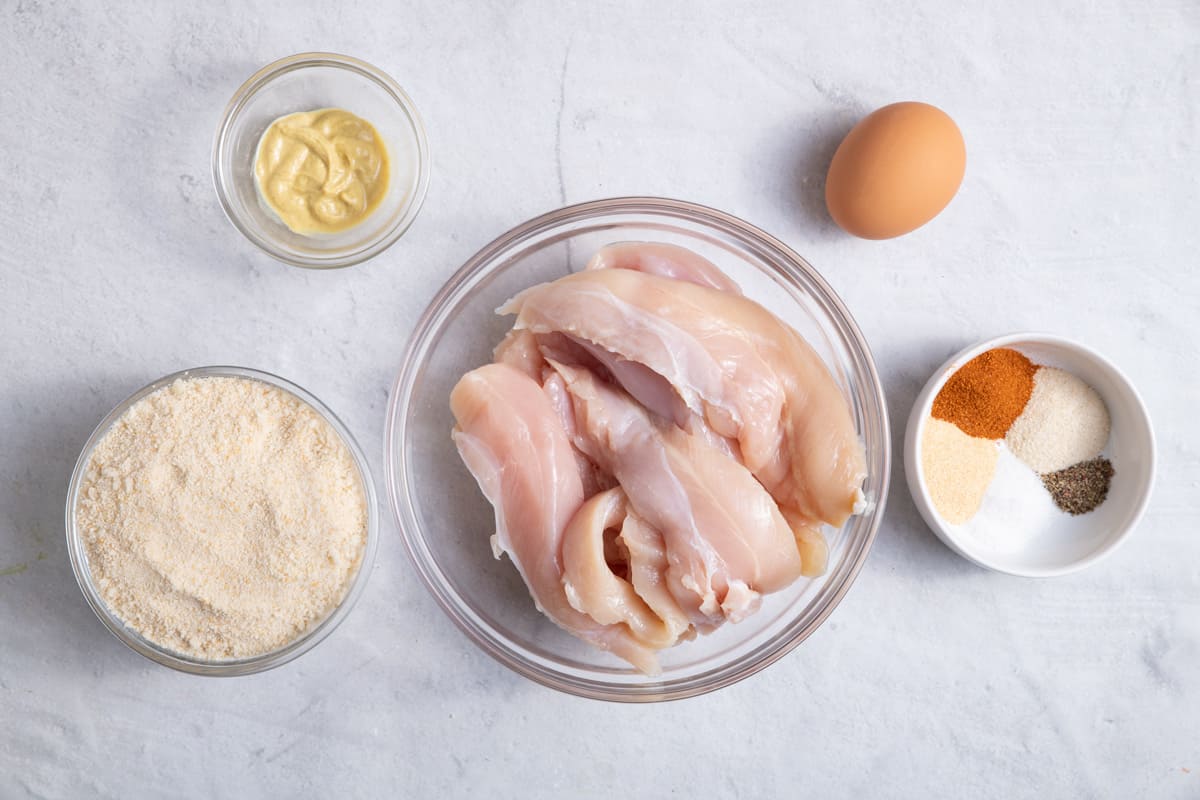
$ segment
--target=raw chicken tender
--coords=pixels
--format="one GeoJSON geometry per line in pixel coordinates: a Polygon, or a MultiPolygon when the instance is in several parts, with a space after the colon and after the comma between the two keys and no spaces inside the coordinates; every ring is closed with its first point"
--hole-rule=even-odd
{"type": "Polygon", "coordinates": [[[662,552],[662,536],[637,518],[631,519],[625,494],[621,487],[613,487],[590,498],[573,517],[566,530],[563,543],[564,585],[568,599],[573,607],[603,624],[625,624],[639,641],[656,650],[672,646],[691,628],[687,618],[669,595],[656,595],[652,587],[660,581],[667,562],[659,556],[662,552]],[[614,544],[624,549],[623,566],[630,574],[635,583],[617,574],[606,553],[606,530],[619,531],[614,544]],[[639,593],[638,586],[651,589],[649,600],[639,593]]]}
{"type": "Polygon", "coordinates": [[[840,525],[861,506],[865,460],[848,405],[822,360],[793,329],[741,293],[739,286],[705,258],[674,244],[625,242],[602,247],[583,270],[516,295],[498,311],[518,315],[513,328],[494,351],[495,362],[466,374],[450,394],[458,452],[495,510],[494,552],[510,555],[539,609],[569,633],[625,659],[646,674],[659,674],[656,652],[756,612],[766,594],[782,590],[801,576],[823,574],[829,554],[821,523],[840,525]]]}
{"type": "Polygon", "coordinates": [[[450,404],[458,425],[452,435],[461,457],[495,510],[496,531],[492,539],[495,554],[507,553],[520,572],[539,610],[562,628],[604,650],[609,650],[650,675],[659,672],[655,652],[638,641],[625,625],[604,625],[572,607],[563,588],[562,538],[565,528],[583,503],[583,492],[570,443],[557,415],[540,386],[528,376],[506,364],[490,364],[464,375],[451,393],[450,404]]]}
{"type": "Polygon", "coordinates": [[[629,580],[637,594],[662,621],[669,631],[676,632],[677,642],[694,638],[695,632],[686,614],[671,594],[666,581],[666,574],[669,564],[662,534],[639,516],[631,508],[627,510],[618,540],[627,554],[629,580]]]}
{"type": "Polygon", "coordinates": [[[801,575],[801,560],[790,527],[772,499],[746,468],[704,439],[656,420],[625,393],[601,382],[587,371],[552,363],[563,378],[576,403],[576,446],[618,480],[637,515],[661,532],[666,545],[668,590],[699,629],[712,629],[727,619],[735,622],[757,610],[762,594],[784,588],[801,575]]]}
{"type": "Polygon", "coordinates": [[[619,268],[581,272],[522,292],[500,310],[518,315],[514,328],[541,333],[556,331],[593,344],[625,360],[636,362],[665,377],[689,408],[719,434],[737,439],[745,464],[797,522],[843,524],[860,500],[866,462],[845,400],[820,358],[792,329],[750,299],[698,285],[619,268]]]}
{"type": "Polygon", "coordinates": [[[711,262],[692,251],[682,247],[665,243],[641,242],[622,242],[604,246],[588,263],[585,269],[626,269],[683,281],[741,295],[741,287],[711,262]]]}

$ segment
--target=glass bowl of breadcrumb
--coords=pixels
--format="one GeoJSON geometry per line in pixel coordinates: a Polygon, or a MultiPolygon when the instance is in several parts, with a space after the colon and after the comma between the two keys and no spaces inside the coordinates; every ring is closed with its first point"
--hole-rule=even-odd
{"type": "Polygon", "coordinates": [[[66,505],[66,534],[71,565],[84,597],[102,623],[126,646],[159,664],[193,674],[213,676],[244,675],[278,667],[313,648],[343,622],[363,590],[376,552],[378,526],[376,497],[366,458],[345,425],[310,392],[277,376],[243,367],[210,366],[179,371],[146,385],[113,409],[99,424],[82,450],[71,478],[66,505]]]}

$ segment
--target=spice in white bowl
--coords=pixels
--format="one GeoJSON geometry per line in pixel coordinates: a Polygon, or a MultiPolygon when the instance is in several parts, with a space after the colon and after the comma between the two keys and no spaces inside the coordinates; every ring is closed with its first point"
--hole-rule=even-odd
{"type": "Polygon", "coordinates": [[[1034,375],[1033,389],[1024,408],[1005,435],[1005,443],[1018,458],[1039,474],[1056,472],[1093,458],[1100,453],[1108,439],[1110,431],[1109,414],[1104,402],[1093,388],[1070,372],[1052,367],[1040,367],[1034,375]]]}
{"type": "Polygon", "coordinates": [[[188,658],[213,662],[254,657],[277,650],[304,634],[341,604],[359,567],[366,547],[368,516],[366,498],[352,454],[340,435],[309,405],[283,389],[257,380],[228,376],[182,377],[133,403],[94,447],[84,473],[75,516],[91,577],[103,602],[128,626],[155,645],[188,658]]]}
{"type": "Polygon", "coordinates": [[[1099,394],[1083,380],[1066,370],[1039,364],[1013,348],[994,348],[974,357],[950,376],[935,397],[921,436],[921,468],[934,510],[949,524],[993,529],[991,520],[977,520],[977,515],[998,515],[997,524],[1011,524],[1015,515],[1054,509],[1077,516],[1094,510],[1105,498],[1114,473],[1111,463],[1100,455],[1109,441],[1111,425],[1108,409],[1099,394]]]}
{"type": "MultiPolygon", "coordinates": [[[[905,442],[905,474],[915,505],[931,529],[952,551],[981,566],[1014,575],[1039,578],[1066,575],[1099,562],[1132,534],[1147,507],[1154,478],[1155,449],[1153,431],[1145,407],[1129,379],[1101,355],[1072,340],[1043,333],[1020,333],[997,337],[963,350],[937,369],[916,400],[908,420],[905,442]],[[1096,391],[1106,412],[1108,433],[1098,456],[1067,468],[1071,473],[1041,475],[1019,458],[1005,442],[1005,436],[1022,415],[1034,412],[1033,390],[1037,375],[1052,370],[1068,373],[1096,391]],[[935,501],[928,473],[923,466],[926,429],[946,409],[955,409],[961,420],[997,449],[996,468],[977,511],[964,523],[953,523],[935,501]],[[952,384],[968,391],[939,398],[952,384]],[[973,421],[960,415],[963,411],[975,416],[973,421]],[[999,392],[1000,403],[988,402],[999,392]]],[[[1070,415],[1071,403],[1051,403],[1042,411],[1070,415]]],[[[1079,427],[1068,421],[1048,428],[1064,432],[1079,427]]],[[[942,476],[953,481],[953,472],[942,476]]]]}
{"type": "Polygon", "coordinates": [[[978,511],[996,472],[999,449],[994,441],[968,435],[952,423],[931,417],[925,424],[921,442],[922,465],[932,502],[950,524],[960,524],[970,520],[978,511]]]}
{"type": "Polygon", "coordinates": [[[1110,461],[1106,458],[1095,458],[1042,476],[1043,485],[1050,493],[1056,505],[1061,509],[1073,515],[1086,514],[1098,507],[1106,499],[1111,481],[1115,471],[1110,461]]]}

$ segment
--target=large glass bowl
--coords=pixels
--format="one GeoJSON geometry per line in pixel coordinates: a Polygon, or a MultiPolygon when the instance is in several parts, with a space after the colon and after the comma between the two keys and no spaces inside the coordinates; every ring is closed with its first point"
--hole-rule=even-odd
{"type": "Polygon", "coordinates": [[[540,216],[499,237],[467,262],[436,295],[416,326],[390,399],[385,441],[387,486],[404,542],[419,574],[445,612],[479,647],[515,671],[541,684],[581,696],[618,701],[659,701],[697,695],[734,683],[778,660],[812,633],[840,602],[863,564],[880,521],[887,492],[890,456],[885,401],[870,351],[852,317],[831,288],[808,263],[779,240],[730,215],[691,203],[655,198],[622,198],[578,204],[540,216]],[[491,360],[491,352],[513,321],[496,315],[495,309],[521,289],[580,270],[598,248],[613,241],[660,240],[683,245],[708,257],[741,283],[745,293],[794,326],[822,356],[846,397],[867,454],[866,509],[837,530],[827,529],[831,552],[827,573],[765,598],[761,611],[745,620],[661,653],[662,675],[647,678],[613,656],[594,649],[556,627],[536,609],[513,564],[493,558],[488,538],[494,530],[493,511],[460,459],[450,437],[453,420],[447,401],[452,388],[464,373],[491,360]]]}

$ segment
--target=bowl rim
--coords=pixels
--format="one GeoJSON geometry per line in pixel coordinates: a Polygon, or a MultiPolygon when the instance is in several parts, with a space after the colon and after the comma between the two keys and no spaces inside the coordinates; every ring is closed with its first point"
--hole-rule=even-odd
{"type": "Polygon", "coordinates": [[[414,223],[424,203],[430,178],[431,162],[425,125],[410,96],[390,75],[369,63],[355,57],[331,52],[311,51],[283,57],[262,67],[243,82],[226,105],[215,135],[211,152],[211,173],[216,194],[225,216],[242,235],[269,256],[288,265],[310,269],[339,269],[362,263],[384,252],[402,237],[414,223]],[[416,172],[412,193],[402,208],[403,212],[392,226],[360,247],[333,257],[300,255],[286,251],[248,225],[235,210],[221,170],[231,132],[242,110],[252,97],[283,75],[311,67],[333,67],[346,70],[374,82],[390,96],[410,121],[416,144],[416,172]]]}
{"type": "Polygon", "coordinates": [[[367,458],[345,424],[316,397],[298,385],[271,373],[247,367],[220,365],[210,365],[179,370],[150,382],[121,401],[98,423],[84,445],[71,473],[65,505],[65,528],[69,558],[74,576],[87,603],[109,632],[128,647],[151,661],[178,671],[204,676],[223,677],[247,675],[275,669],[309,651],[331,634],[347,617],[362,595],[372,570],[378,547],[379,523],[377,495],[367,458]],[[299,637],[277,649],[252,657],[220,661],[203,661],[162,647],[128,627],[102,598],[93,583],[75,513],[84,474],[95,448],[112,426],[138,401],[177,380],[204,377],[231,377],[255,380],[288,392],[317,412],[334,430],[347,447],[358,470],[367,509],[367,528],[362,557],[345,596],[324,618],[299,637]]]}
{"type": "Polygon", "coordinates": [[[624,196],[572,204],[538,215],[494,238],[466,261],[438,290],[419,318],[405,346],[400,369],[392,386],[384,432],[384,468],[389,502],[406,552],[424,585],[450,619],[476,646],[515,672],[544,686],[586,698],[618,702],[661,702],[697,696],[728,686],[761,671],[786,655],[819,628],[840,603],[859,575],[882,522],[890,483],[891,437],[886,399],[869,344],[840,297],[810,263],[777,238],[733,215],[697,203],[652,196],[624,196]],[[678,218],[685,215],[735,237],[751,252],[771,251],[806,280],[812,282],[825,296],[813,298],[833,308],[828,321],[861,356],[862,390],[878,410],[880,467],[879,490],[865,536],[859,541],[840,584],[834,587],[810,625],[779,642],[773,639],[760,645],[753,660],[736,668],[727,664],[674,683],[616,684],[534,668],[483,633],[457,606],[454,597],[436,580],[431,565],[437,565],[425,544],[410,504],[406,503],[409,470],[392,445],[407,433],[407,413],[400,408],[402,398],[407,408],[409,395],[422,364],[417,357],[423,355],[444,306],[460,286],[476,276],[501,253],[546,230],[565,223],[616,213],[638,213],[678,218]]]}
{"type": "Polygon", "coordinates": [[[979,567],[1023,578],[1048,578],[1065,576],[1092,566],[1110,555],[1131,536],[1142,519],[1150,501],[1156,476],[1157,448],[1151,419],[1142,397],[1126,374],[1105,356],[1076,340],[1055,334],[1033,331],[1018,331],[986,339],[967,346],[949,358],[935,370],[915,400],[906,424],[904,447],[904,464],[907,484],[914,503],[929,528],[952,551],[979,567]],[[979,551],[968,538],[961,536],[947,525],[935,511],[918,460],[920,433],[931,414],[934,399],[949,378],[971,359],[991,349],[1020,346],[1025,343],[1047,345],[1074,352],[1110,372],[1130,395],[1136,413],[1148,431],[1149,469],[1145,489],[1139,497],[1127,522],[1119,532],[1087,555],[1056,567],[1020,567],[994,561],[979,551]]]}

